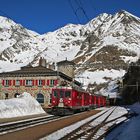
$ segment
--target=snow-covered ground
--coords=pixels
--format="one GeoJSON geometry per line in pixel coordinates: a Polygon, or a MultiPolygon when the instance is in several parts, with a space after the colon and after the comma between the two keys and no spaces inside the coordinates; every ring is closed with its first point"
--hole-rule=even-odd
{"type": "Polygon", "coordinates": [[[28,93],[25,92],[22,94],[17,98],[10,99],[4,100],[0,100],[0,118],[9,118],[23,116],[38,114],[46,113],[45,112],[42,108],[40,104],[28,93]]]}
{"type": "MultiPolygon", "coordinates": [[[[105,119],[105,117],[109,115],[109,114],[114,108],[111,109],[111,110],[108,108],[101,108],[104,110],[99,113],[88,118],[78,122],[74,124],[59,130],[39,140],[57,140],[61,138],[74,130],[80,126],[91,120],[95,118],[104,112],[108,110],[110,111],[106,113],[105,114],[94,121],[94,124],[91,124],[93,123],[90,124],[94,126],[98,124],[105,119]]],[[[115,111],[108,119],[109,120],[111,120],[117,117],[122,116],[122,115],[127,113],[127,110],[125,108],[121,107],[117,107],[115,111]]]]}
{"type": "MultiPolygon", "coordinates": [[[[140,103],[136,103],[136,104],[129,106],[125,107],[118,107],[114,113],[113,111],[113,113],[108,120],[108,121],[118,117],[122,115],[127,113],[127,110],[137,113],[137,115],[130,119],[125,122],[116,128],[110,133],[107,136],[104,140],[140,140],[140,132],[139,134],[140,126],[140,103]]],[[[108,109],[106,108],[104,108],[103,111],[95,115],[84,120],[78,122],[72,125],[59,130],[39,140],[57,140],[64,136],[65,135],[69,133],[73,130],[77,128],[83,124],[94,118],[102,113],[108,109]]],[[[107,114],[102,117],[100,117],[100,120],[98,118],[97,122],[101,121],[107,114]]],[[[125,116],[118,121],[119,124],[119,121],[126,120],[125,116]]]]}
{"type": "Polygon", "coordinates": [[[131,119],[121,125],[112,131],[105,139],[106,140],[140,140],[140,103],[136,103],[130,106],[126,107],[127,108],[132,112],[138,113],[137,114],[137,115],[131,119]]]}

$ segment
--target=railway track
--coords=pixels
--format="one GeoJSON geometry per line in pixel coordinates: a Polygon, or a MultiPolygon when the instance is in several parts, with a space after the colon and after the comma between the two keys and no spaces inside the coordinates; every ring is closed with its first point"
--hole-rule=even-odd
{"type": "Polygon", "coordinates": [[[83,112],[82,113],[72,114],[74,115],[62,116],[64,117],[60,116],[55,116],[53,115],[45,116],[34,118],[23,120],[18,121],[14,122],[2,123],[0,125],[0,136],[8,133],[14,132],[28,128],[43,124],[47,124],[49,122],[55,121],[63,118],[67,118],[71,116],[74,116],[82,114],[83,112]]]}
{"type": "Polygon", "coordinates": [[[117,125],[122,122],[126,120],[127,119],[126,117],[127,113],[122,115],[118,117],[112,118],[114,119],[109,119],[109,118],[113,113],[116,109],[118,107],[113,107],[115,108],[112,108],[99,115],[86,123],[76,129],[63,137],[58,140],[74,140],[78,139],[89,140],[99,140],[103,139],[108,132],[117,125]],[[121,120],[118,124],[118,122],[121,118],[121,120]],[[99,121],[100,120],[102,121],[99,121]]]}
{"type": "Polygon", "coordinates": [[[46,123],[51,122],[49,121],[58,120],[56,119],[60,118],[60,116],[56,116],[50,115],[51,116],[46,116],[34,118],[29,119],[25,120],[22,120],[14,122],[4,123],[0,124],[0,135],[3,135],[7,133],[14,132],[20,130],[26,129],[27,128],[32,127],[46,123]]]}

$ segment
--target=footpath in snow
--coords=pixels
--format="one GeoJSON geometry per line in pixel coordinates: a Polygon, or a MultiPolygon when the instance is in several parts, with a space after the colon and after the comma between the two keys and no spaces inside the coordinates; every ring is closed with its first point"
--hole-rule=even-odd
{"type": "Polygon", "coordinates": [[[34,97],[33,97],[28,93],[25,92],[23,93],[22,94],[18,96],[20,97],[4,100],[0,100],[0,118],[9,118],[23,116],[32,115],[45,113],[45,112],[42,108],[40,104],[38,103],[34,97]]]}

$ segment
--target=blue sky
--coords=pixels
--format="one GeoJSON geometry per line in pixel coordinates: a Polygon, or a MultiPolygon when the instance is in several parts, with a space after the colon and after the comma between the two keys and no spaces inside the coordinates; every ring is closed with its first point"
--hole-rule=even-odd
{"type": "Polygon", "coordinates": [[[122,9],[127,11],[139,17],[140,17],[140,0],[0,0],[0,15],[3,16],[7,16],[14,20],[16,22],[21,24],[25,27],[29,29],[37,32],[41,34],[51,31],[53,31],[69,23],[78,24],[78,23],[83,24],[87,23],[89,19],[90,20],[102,13],[106,13],[113,14],[118,11],[122,9]],[[79,22],[71,7],[69,1],[71,1],[71,3],[77,14],[79,19],[79,22]],[[83,14],[82,10],[79,7],[79,5],[83,8],[86,13],[87,17],[83,14]]]}

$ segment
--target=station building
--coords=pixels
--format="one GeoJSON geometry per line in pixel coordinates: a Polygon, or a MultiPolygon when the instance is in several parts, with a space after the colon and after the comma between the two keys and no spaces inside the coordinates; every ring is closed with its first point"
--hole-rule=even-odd
{"type": "Polygon", "coordinates": [[[21,93],[26,92],[30,93],[33,97],[35,97],[42,106],[47,108],[50,103],[51,91],[53,87],[62,86],[71,86],[71,85],[75,86],[80,87],[81,83],[78,83],[80,82],[74,80],[74,63],[70,61],[66,60],[62,61],[57,63],[57,70],[55,70],[54,65],[48,66],[46,68],[46,60],[42,58],[40,58],[39,63],[39,65],[35,67],[32,67],[29,63],[29,65],[23,67],[19,70],[8,72],[6,72],[0,73],[0,99],[7,99],[16,97],[21,94],[21,93]]]}

